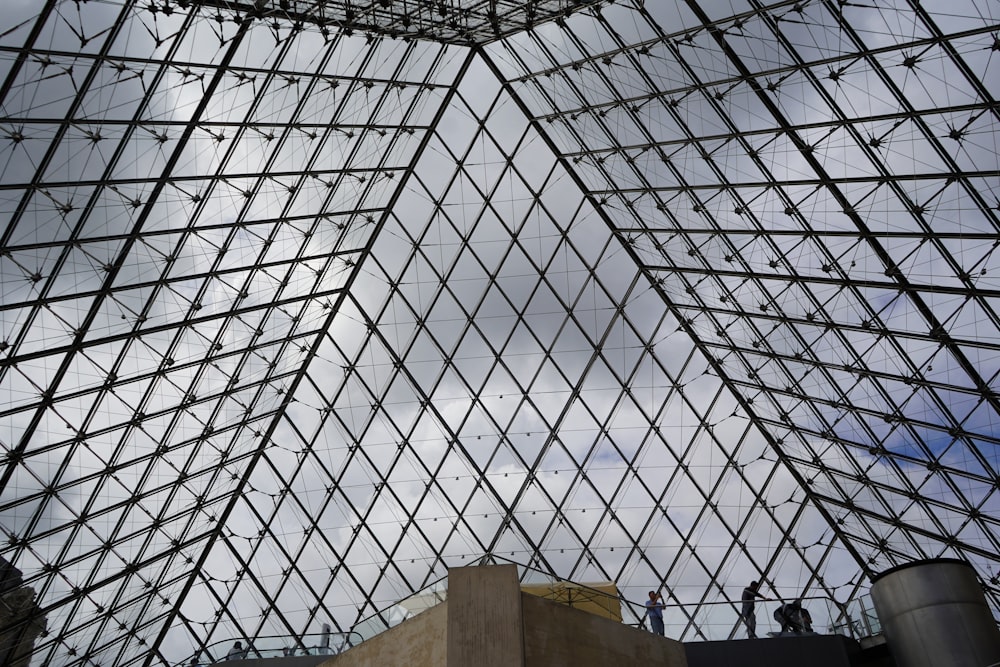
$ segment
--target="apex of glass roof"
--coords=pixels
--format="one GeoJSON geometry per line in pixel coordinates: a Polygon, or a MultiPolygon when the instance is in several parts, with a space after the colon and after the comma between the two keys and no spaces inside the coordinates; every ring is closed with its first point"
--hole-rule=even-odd
{"type": "Polygon", "coordinates": [[[175,0],[182,8],[199,5],[231,10],[252,18],[282,20],[315,24],[322,28],[364,32],[397,38],[421,39],[454,44],[485,44],[550,21],[566,17],[577,11],[599,4],[602,0],[413,0],[406,2],[389,0],[175,0]]]}

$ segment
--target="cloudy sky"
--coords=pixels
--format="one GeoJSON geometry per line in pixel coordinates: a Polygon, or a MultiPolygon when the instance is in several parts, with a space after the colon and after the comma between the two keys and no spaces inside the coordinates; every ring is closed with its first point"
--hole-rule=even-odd
{"type": "Polygon", "coordinates": [[[186,8],[171,0],[158,3],[13,3],[0,26],[0,290],[0,445],[6,459],[0,502],[4,558],[19,567],[47,617],[49,633],[36,642],[37,664],[134,664],[149,654],[171,665],[216,642],[318,632],[324,622],[344,631],[458,567],[491,555],[525,565],[525,577],[617,582],[629,601],[662,587],[670,604],[668,635],[684,639],[741,635],[732,601],[753,577],[770,597],[817,596],[813,613],[824,624],[866,591],[869,574],[917,557],[956,556],[974,563],[997,609],[997,289],[993,262],[1000,181],[996,136],[998,10],[986,1],[898,4],[615,2],[475,48],[303,22],[276,8],[249,22],[238,3],[186,8]]]}

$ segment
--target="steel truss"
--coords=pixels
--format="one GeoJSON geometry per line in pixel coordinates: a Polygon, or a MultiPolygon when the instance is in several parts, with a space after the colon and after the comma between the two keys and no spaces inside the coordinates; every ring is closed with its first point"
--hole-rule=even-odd
{"type": "Polygon", "coordinates": [[[615,580],[630,600],[663,585],[676,609],[669,634],[681,639],[740,635],[732,602],[751,578],[772,597],[825,596],[844,615],[874,573],[900,562],[941,555],[966,559],[978,569],[994,612],[1000,612],[1000,521],[998,440],[1000,160],[997,149],[1000,16],[988,0],[864,4],[829,0],[771,3],[496,1],[243,2],[50,0],[41,8],[15,1],[0,30],[0,351],[1,557],[19,570],[38,607],[31,617],[3,618],[2,638],[46,628],[34,642],[34,665],[172,665],[222,640],[317,632],[324,622],[341,632],[460,565],[496,556],[571,580],[615,580]]]}

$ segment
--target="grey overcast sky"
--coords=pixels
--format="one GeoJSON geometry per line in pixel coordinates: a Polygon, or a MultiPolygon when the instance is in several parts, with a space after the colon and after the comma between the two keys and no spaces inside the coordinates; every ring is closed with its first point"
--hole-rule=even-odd
{"type": "Polygon", "coordinates": [[[741,637],[734,601],[747,581],[760,578],[769,597],[808,597],[818,625],[842,624],[879,570],[920,557],[957,556],[974,564],[998,612],[998,287],[998,8],[988,0],[933,2],[600,2],[567,17],[556,0],[535,3],[538,24],[504,2],[503,39],[476,46],[458,43],[467,24],[474,40],[492,39],[482,2],[447,2],[445,16],[374,6],[360,11],[387,35],[344,24],[343,2],[264,3],[259,17],[237,3],[12,1],[0,24],[0,446],[5,462],[0,496],[1,556],[21,571],[47,621],[31,664],[90,665],[176,664],[216,643],[317,633],[325,622],[343,632],[460,566],[491,557],[525,565],[525,577],[617,582],[626,601],[662,587],[669,602],[668,635],[681,639],[741,637]],[[420,27],[455,44],[402,38],[420,27]]]}

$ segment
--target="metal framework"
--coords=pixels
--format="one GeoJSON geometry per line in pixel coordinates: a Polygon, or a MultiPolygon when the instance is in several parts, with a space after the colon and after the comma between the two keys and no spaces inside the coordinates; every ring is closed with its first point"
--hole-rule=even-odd
{"type": "Polygon", "coordinates": [[[631,600],[661,585],[678,611],[670,634],[682,639],[738,633],[735,611],[718,606],[758,577],[773,596],[826,596],[842,609],[866,591],[869,574],[911,559],[952,555],[973,563],[1000,615],[1000,258],[1000,7],[992,0],[613,1],[403,0],[354,1],[7,0],[0,25],[0,556],[21,572],[2,581],[33,594],[33,611],[0,614],[0,639],[37,632],[32,665],[172,665],[224,639],[316,633],[324,622],[341,631],[467,562],[494,555],[572,580],[614,580],[631,600]]]}
{"type": "Polygon", "coordinates": [[[288,25],[301,29],[307,24],[317,27],[326,38],[342,30],[350,37],[357,30],[373,37],[377,35],[393,38],[429,40],[471,46],[487,43],[522,31],[536,28],[547,22],[570,17],[574,12],[597,4],[600,0],[411,0],[403,2],[388,0],[174,0],[182,10],[196,6],[215,9],[217,21],[250,19],[270,23],[277,31],[288,25]]]}

